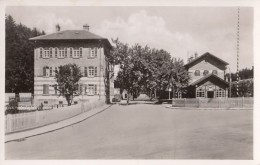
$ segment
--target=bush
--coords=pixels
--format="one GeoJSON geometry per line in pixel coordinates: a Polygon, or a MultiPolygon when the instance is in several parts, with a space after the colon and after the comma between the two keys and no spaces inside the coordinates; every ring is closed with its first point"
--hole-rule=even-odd
{"type": "Polygon", "coordinates": [[[8,106],[7,104],[7,108],[5,112],[6,116],[8,114],[13,114],[18,113],[18,102],[14,99],[10,101],[9,104],[8,106]]]}

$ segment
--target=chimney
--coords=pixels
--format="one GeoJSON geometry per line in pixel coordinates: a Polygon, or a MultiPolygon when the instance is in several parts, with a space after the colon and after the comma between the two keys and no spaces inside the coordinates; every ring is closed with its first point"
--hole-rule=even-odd
{"type": "Polygon", "coordinates": [[[198,56],[197,52],[196,51],[195,54],[195,60],[198,56]]]}
{"type": "Polygon", "coordinates": [[[89,26],[90,25],[87,24],[83,25],[83,30],[89,31],[89,26]]]}
{"type": "Polygon", "coordinates": [[[60,25],[58,23],[56,26],[56,32],[59,32],[60,30],[60,25]]]}

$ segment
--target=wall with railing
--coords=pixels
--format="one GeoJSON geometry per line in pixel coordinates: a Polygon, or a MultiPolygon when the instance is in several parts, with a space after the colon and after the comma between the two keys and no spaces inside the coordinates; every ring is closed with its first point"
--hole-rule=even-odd
{"type": "Polygon", "coordinates": [[[206,108],[253,108],[254,100],[254,98],[252,97],[240,97],[238,98],[190,98],[172,99],[172,106],[175,107],[187,107],[206,108]]]}
{"type": "Polygon", "coordinates": [[[5,133],[9,133],[26,130],[29,129],[38,127],[50,124],[67,119],[80,114],[91,110],[98,107],[105,105],[105,101],[103,100],[96,100],[98,101],[88,102],[83,102],[75,105],[57,108],[43,107],[43,109],[32,112],[14,114],[10,114],[6,115],[5,120],[5,133]]]}

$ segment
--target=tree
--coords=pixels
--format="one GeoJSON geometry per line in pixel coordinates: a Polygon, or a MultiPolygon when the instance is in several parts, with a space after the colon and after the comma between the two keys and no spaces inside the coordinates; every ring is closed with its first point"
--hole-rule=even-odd
{"type": "Polygon", "coordinates": [[[175,93],[181,92],[185,92],[185,90],[188,86],[189,78],[190,80],[188,72],[184,67],[184,65],[183,60],[178,59],[174,59],[171,64],[171,68],[170,66],[168,74],[169,83],[169,87],[172,87],[173,95],[173,97],[175,97],[175,93]]]}
{"type": "Polygon", "coordinates": [[[80,69],[76,64],[66,64],[68,65],[60,66],[59,65],[59,70],[55,71],[55,78],[57,82],[58,83],[53,86],[55,89],[55,90],[59,91],[60,96],[64,96],[65,97],[68,104],[68,106],[70,106],[73,100],[74,95],[79,91],[79,81],[82,76],[80,69]]]}
{"type": "Polygon", "coordinates": [[[6,25],[5,32],[6,36],[5,41],[6,51],[5,76],[6,74],[5,81],[5,92],[19,93],[20,92],[33,92],[34,74],[34,43],[29,41],[28,39],[42,34],[35,28],[32,30],[22,24],[16,24],[14,19],[10,15],[6,15],[5,20],[5,27],[6,25]]]}

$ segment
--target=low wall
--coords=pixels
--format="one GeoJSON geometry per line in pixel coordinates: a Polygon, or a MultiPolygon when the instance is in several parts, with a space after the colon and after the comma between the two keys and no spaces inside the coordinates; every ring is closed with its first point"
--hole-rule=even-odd
{"type": "Polygon", "coordinates": [[[105,101],[103,100],[96,100],[98,101],[88,102],[83,102],[79,104],[60,108],[48,110],[44,110],[25,113],[14,114],[10,114],[6,115],[5,120],[5,133],[9,133],[26,130],[29,129],[38,127],[46,125],[60,121],[67,119],[80,114],[91,110],[98,107],[105,105],[105,101]]]}
{"type": "Polygon", "coordinates": [[[175,107],[187,107],[206,108],[253,108],[254,100],[254,98],[250,97],[241,97],[239,98],[190,98],[172,99],[172,106],[175,107]]]}

